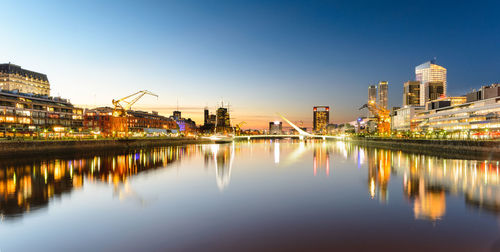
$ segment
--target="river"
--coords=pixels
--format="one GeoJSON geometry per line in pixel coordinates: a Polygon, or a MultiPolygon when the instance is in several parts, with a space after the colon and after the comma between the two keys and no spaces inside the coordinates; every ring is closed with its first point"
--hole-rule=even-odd
{"type": "Polygon", "coordinates": [[[423,155],[365,147],[338,141],[256,140],[224,144],[189,145],[94,153],[82,153],[77,156],[62,155],[4,159],[0,160],[0,251],[237,251],[316,250],[361,251],[373,250],[408,251],[436,250],[441,251],[500,251],[500,192],[499,161],[454,159],[423,155]]]}

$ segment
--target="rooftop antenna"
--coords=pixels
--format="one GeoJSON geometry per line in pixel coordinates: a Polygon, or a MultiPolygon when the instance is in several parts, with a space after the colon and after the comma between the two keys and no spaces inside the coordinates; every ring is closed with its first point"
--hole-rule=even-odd
{"type": "Polygon", "coordinates": [[[176,111],[179,111],[179,100],[177,96],[177,106],[176,111]]]}

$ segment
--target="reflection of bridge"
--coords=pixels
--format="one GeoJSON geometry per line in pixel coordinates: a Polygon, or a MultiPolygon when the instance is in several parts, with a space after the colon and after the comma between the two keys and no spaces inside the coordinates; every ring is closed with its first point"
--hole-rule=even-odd
{"type": "Polygon", "coordinates": [[[247,139],[249,140],[253,138],[298,138],[302,140],[302,139],[307,138],[314,138],[326,140],[327,139],[339,139],[339,137],[333,136],[319,135],[315,135],[307,132],[300,128],[283,116],[281,114],[277,113],[280,117],[296,130],[299,134],[297,135],[255,135],[239,136],[235,136],[234,139],[247,139]]]}
{"type": "Polygon", "coordinates": [[[237,140],[242,140],[249,139],[247,140],[259,138],[260,139],[274,139],[279,138],[283,139],[288,138],[296,138],[301,139],[308,138],[327,139],[337,139],[337,137],[332,136],[314,135],[306,137],[301,135],[246,135],[242,136],[235,136],[234,139],[237,140]]]}

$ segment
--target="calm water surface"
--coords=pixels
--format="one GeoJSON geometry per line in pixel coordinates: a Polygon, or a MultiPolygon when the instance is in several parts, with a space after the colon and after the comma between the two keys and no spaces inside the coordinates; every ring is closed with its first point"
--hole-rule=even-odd
{"type": "Polygon", "coordinates": [[[345,142],[302,142],[287,140],[273,140],[216,145],[195,145],[67,157],[49,157],[0,160],[0,248],[1,252],[16,251],[114,251],[118,250],[137,251],[222,251],[331,250],[456,251],[500,251],[500,193],[499,162],[495,160],[471,160],[451,159],[378,149],[359,147],[345,142]]]}

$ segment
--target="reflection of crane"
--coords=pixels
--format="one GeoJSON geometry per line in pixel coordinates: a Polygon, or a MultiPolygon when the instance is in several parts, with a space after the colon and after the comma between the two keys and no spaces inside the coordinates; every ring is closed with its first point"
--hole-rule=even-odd
{"type": "Polygon", "coordinates": [[[378,106],[374,100],[370,100],[368,103],[363,105],[360,109],[367,108],[374,114],[377,119],[377,124],[378,132],[381,133],[389,133],[390,131],[390,111],[382,107],[378,106]]]}
{"type": "Polygon", "coordinates": [[[158,97],[159,96],[155,94],[146,90],[143,90],[117,100],[113,99],[112,104],[114,105],[113,116],[117,117],[126,115],[126,111],[130,109],[133,104],[134,104],[141,98],[146,94],[158,97]],[[128,101],[126,100],[132,97],[134,97],[132,100],[128,101]]]}

